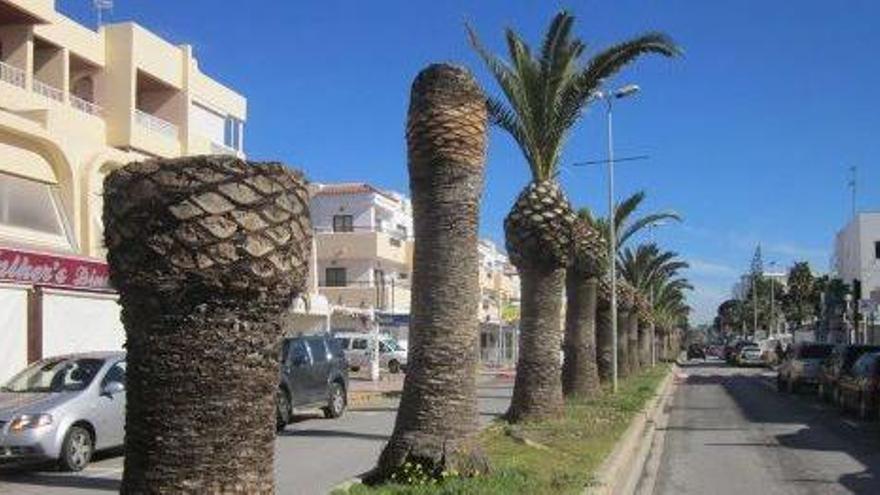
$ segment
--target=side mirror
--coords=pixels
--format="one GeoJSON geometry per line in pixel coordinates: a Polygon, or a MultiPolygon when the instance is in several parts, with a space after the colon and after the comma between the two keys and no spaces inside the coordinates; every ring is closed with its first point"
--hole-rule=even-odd
{"type": "Polygon", "coordinates": [[[105,384],[102,390],[102,395],[112,396],[121,392],[125,391],[125,386],[123,383],[116,381],[112,381],[105,384]]]}

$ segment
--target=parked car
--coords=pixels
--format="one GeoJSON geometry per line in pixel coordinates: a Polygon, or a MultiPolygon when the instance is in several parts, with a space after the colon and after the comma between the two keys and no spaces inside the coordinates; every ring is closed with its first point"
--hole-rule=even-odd
{"type": "Polygon", "coordinates": [[[94,352],[51,357],[35,362],[16,375],[0,389],[0,462],[17,462],[55,460],[64,471],[80,471],[88,465],[95,451],[121,446],[124,441],[125,409],[125,383],[126,365],[124,352],[94,352]]]}
{"type": "Polygon", "coordinates": [[[694,359],[706,359],[706,355],[703,347],[699,344],[693,344],[689,345],[687,349],[687,360],[694,359]]]}
{"type": "Polygon", "coordinates": [[[852,367],[851,372],[840,376],[836,392],[835,401],[842,410],[856,410],[861,418],[868,418],[878,410],[878,393],[880,393],[880,352],[872,352],[864,354],[856,360],[852,367]]]}
{"type": "Polygon", "coordinates": [[[762,366],[765,364],[763,359],[762,352],[759,346],[755,345],[746,345],[741,348],[739,353],[736,358],[736,364],[739,366],[762,366]]]}
{"type": "MultiPolygon", "coordinates": [[[[342,332],[332,335],[343,350],[353,371],[357,371],[363,367],[369,367],[371,358],[371,348],[375,338],[373,333],[342,332]]],[[[407,362],[407,352],[405,348],[401,348],[392,336],[380,333],[378,342],[380,367],[388,369],[389,373],[396,374],[405,369],[407,362]]]]}
{"type": "Polygon", "coordinates": [[[276,426],[279,431],[289,424],[296,408],[321,407],[326,418],[338,418],[343,414],[347,406],[348,378],[348,364],[342,350],[331,336],[327,334],[303,336],[283,339],[281,361],[281,378],[276,397],[276,426]]]}
{"type": "Polygon", "coordinates": [[[802,386],[814,386],[818,384],[818,375],[820,366],[823,360],[830,356],[833,349],[832,344],[808,343],[801,343],[793,346],[780,366],[777,375],[777,388],[781,391],[795,392],[802,386]]]}
{"type": "Polygon", "coordinates": [[[818,375],[818,394],[820,399],[828,401],[836,398],[838,380],[842,376],[850,373],[853,365],[859,357],[870,352],[880,352],[880,346],[854,345],[841,344],[834,347],[829,357],[822,362],[818,375]]]}
{"type": "Polygon", "coordinates": [[[752,343],[744,340],[739,340],[737,341],[731,342],[725,347],[724,356],[725,361],[729,364],[734,365],[736,364],[740,352],[743,347],[752,343]]]}

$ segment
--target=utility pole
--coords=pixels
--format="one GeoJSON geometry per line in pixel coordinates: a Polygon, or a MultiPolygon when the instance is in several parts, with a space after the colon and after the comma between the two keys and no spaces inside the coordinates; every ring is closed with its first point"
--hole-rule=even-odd
{"type": "Polygon", "coordinates": [[[857,209],[857,167],[852,165],[849,169],[851,173],[851,178],[848,184],[851,190],[851,197],[852,219],[856,219],[857,209]]]}

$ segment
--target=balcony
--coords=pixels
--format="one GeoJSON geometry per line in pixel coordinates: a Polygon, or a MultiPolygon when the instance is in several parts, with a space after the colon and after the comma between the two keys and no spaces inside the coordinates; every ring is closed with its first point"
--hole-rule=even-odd
{"type": "Polygon", "coordinates": [[[4,62],[0,62],[0,80],[23,89],[26,87],[26,75],[25,71],[4,62]]]}
{"type": "Polygon", "coordinates": [[[153,133],[159,134],[172,139],[177,139],[179,130],[177,126],[167,121],[138,109],[135,109],[135,123],[153,133]]]}
{"type": "Polygon", "coordinates": [[[82,112],[95,116],[101,117],[103,114],[103,109],[99,105],[76,96],[72,94],[69,95],[70,101],[70,105],[74,108],[82,112]]]}
{"type": "Polygon", "coordinates": [[[53,101],[64,103],[64,92],[61,90],[34,78],[33,83],[33,92],[53,101]]]}
{"type": "Polygon", "coordinates": [[[331,304],[353,308],[372,309],[396,313],[405,313],[409,311],[410,305],[411,291],[407,281],[396,281],[393,286],[388,282],[378,285],[371,282],[349,281],[344,285],[327,286],[323,279],[319,288],[319,293],[325,296],[331,304]]]}
{"type": "Polygon", "coordinates": [[[399,232],[387,232],[370,228],[355,228],[351,231],[335,231],[319,228],[315,229],[315,238],[318,260],[377,260],[390,262],[402,266],[409,266],[411,262],[412,251],[410,242],[399,232]]]}
{"type": "Polygon", "coordinates": [[[211,141],[210,145],[211,153],[214,154],[228,155],[237,156],[239,155],[239,151],[235,149],[224,144],[219,143],[211,141]]]}

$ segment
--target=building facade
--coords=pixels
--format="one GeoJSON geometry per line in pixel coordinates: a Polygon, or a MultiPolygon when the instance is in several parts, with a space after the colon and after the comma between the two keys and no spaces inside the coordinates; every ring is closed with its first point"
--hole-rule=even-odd
{"type": "Polygon", "coordinates": [[[516,354],[516,330],[518,326],[520,301],[520,286],[517,271],[511,264],[506,254],[491,241],[486,239],[481,239],[478,248],[480,263],[479,275],[480,283],[480,304],[479,309],[481,362],[489,364],[504,365],[514,363],[516,354]]]}
{"type": "Polygon", "coordinates": [[[835,275],[851,286],[855,280],[861,281],[862,300],[880,303],[880,212],[860,213],[838,232],[835,239],[834,252],[832,263],[835,275]]]}
{"type": "Polygon", "coordinates": [[[402,338],[405,337],[410,305],[410,279],[412,263],[412,208],[409,199],[398,193],[382,190],[366,183],[312,184],[310,207],[316,247],[316,272],[318,292],[327,298],[334,309],[333,328],[340,330],[363,330],[368,319],[378,319],[383,327],[402,338]]]}
{"type": "Polygon", "coordinates": [[[102,240],[102,183],[107,173],[129,162],[151,158],[225,152],[243,157],[243,136],[247,110],[246,98],[202,73],[189,45],[173,45],[135,23],[110,24],[94,31],[58,13],[52,0],[0,0],[0,157],[0,288],[0,381],[30,361],[61,352],[119,348],[124,339],[115,297],[108,287],[102,240]]]}

